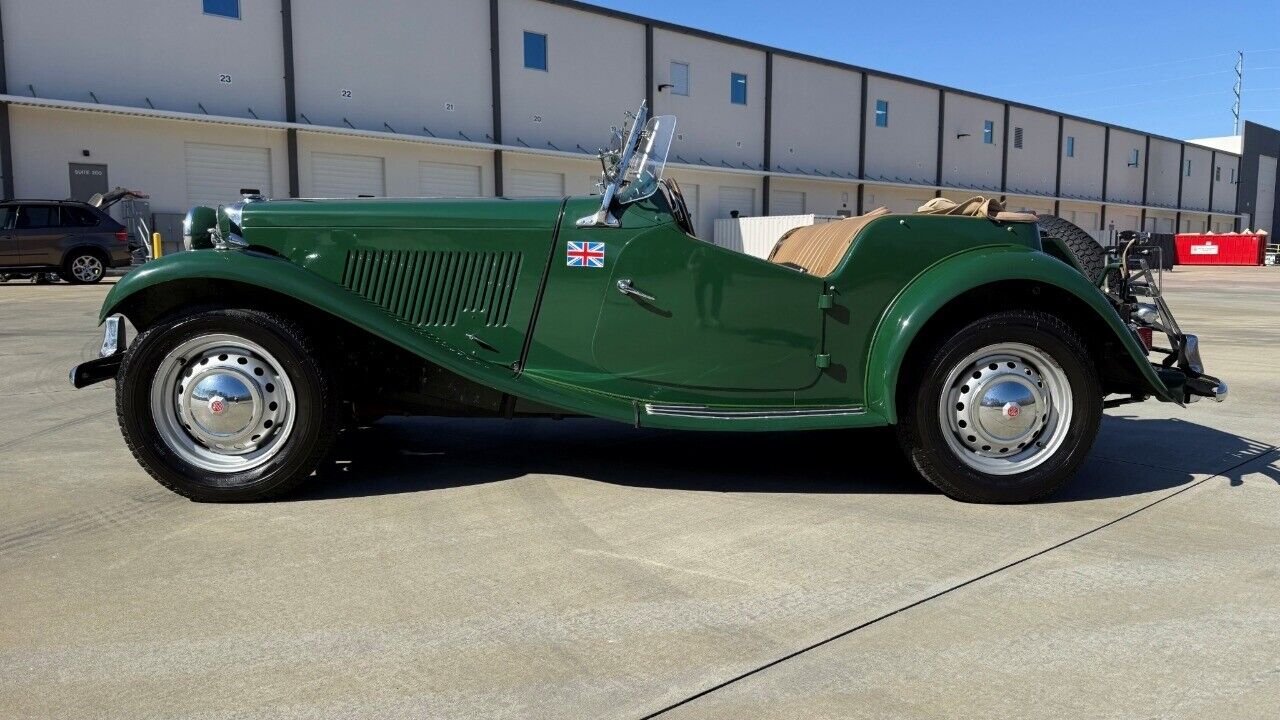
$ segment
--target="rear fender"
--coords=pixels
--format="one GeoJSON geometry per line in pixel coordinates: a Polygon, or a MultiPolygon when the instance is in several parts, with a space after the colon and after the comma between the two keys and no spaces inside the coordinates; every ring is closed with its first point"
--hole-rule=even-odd
{"type": "Polygon", "coordinates": [[[883,314],[874,334],[868,359],[865,394],[868,409],[893,422],[897,421],[896,390],[902,365],[919,332],[931,318],[962,294],[989,284],[1004,281],[1032,281],[1055,287],[1076,297],[1095,312],[1125,350],[1137,373],[1145,382],[1149,393],[1165,401],[1176,401],[1169,390],[1160,380],[1142,348],[1102,293],[1074,268],[1044,253],[1012,246],[971,250],[942,259],[924,271],[902,290],[883,314]]]}

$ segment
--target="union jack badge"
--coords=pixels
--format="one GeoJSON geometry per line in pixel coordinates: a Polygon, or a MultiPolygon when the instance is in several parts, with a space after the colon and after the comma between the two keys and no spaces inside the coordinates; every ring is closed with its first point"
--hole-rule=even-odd
{"type": "Polygon", "coordinates": [[[605,242],[580,242],[568,241],[567,246],[567,266],[572,267],[603,268],[605,257],[605,242]]]}

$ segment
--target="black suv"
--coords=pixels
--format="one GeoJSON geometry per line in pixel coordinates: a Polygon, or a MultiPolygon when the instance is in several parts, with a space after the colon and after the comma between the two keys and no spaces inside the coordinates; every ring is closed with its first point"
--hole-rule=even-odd
{"type": "Polygon", "coordinates": [[[56,273],[69,282],[78,284],[99,282],[105,274],[106,269],[131,265],[131,258],[128,234],[125,227],[98,208],[86,203],[74,201],[11,200],[0,203],[0,278],[56,273]]]}

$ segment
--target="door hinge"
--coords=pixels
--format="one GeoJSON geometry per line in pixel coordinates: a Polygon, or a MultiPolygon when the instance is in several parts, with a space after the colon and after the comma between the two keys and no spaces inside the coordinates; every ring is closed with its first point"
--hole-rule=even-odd
{"type": "Polygon", "coordinates": [[[820,295],[818,301],[818,309],[830,309],[834,307],[834,295],[831,293],[825,293],[820,295]]]}
{"type": "Polygon", "coordinates": [[[816,366],[821,369],[829,368],[831,364],[831,357],[829,353],[825,353],[816,355],[816,366]]]}

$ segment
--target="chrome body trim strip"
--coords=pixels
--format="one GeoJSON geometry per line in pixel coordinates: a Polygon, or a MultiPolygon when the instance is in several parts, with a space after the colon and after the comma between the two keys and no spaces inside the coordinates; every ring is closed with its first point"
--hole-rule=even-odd
{"type": "Polygon", "coordinates": [[[644,407],[645,415],[734,420],[753,420],[810,417],[826,417],[860,415],[865,413],[865,409],[860,406],[828,407],[818,408],[752,408],[744,409],[724,408],[690,405],[672,405],[645,403],[644,407]]]}

